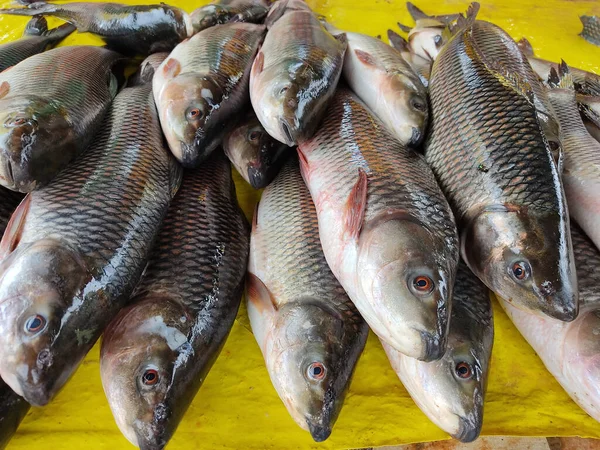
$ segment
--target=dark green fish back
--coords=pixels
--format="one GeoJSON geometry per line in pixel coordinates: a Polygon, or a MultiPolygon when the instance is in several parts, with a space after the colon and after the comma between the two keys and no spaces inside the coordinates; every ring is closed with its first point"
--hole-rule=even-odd
{"type": "Polygon", "coordinates": [[[579,226],[571,221],[571,234],[575,259],[580,297],[580,301],[584,304],[600,303],[600,253],[592,241],[586,235],[579,226]]]}
{"type": "Polygon", "coordinates": [[[21,397],[16,394],[0,379],[0,449],[4,449],[29,409],[30,405],[21,397]]]}

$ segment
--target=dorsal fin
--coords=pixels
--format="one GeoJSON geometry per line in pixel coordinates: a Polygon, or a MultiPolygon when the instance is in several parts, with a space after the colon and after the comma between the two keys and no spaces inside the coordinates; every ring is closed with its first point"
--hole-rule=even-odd
{"type": "Polygon", "coordinates": [[[465,17],[461,13],[457,19],[457,24],[458,28],[462,29],[466,29],[472,26],[475,21],[478,14],[481,5],[477,2],[472,2],[468,8],[465,17]]]}
{"type": "Polygon", "coordinates": [[[404,25],[399,22],[397,23],[398,27],[404,32],[409,34],[412,29],[412,28],[406,25],[404,25]]]}
{"type": "Polygon", "coordinates": [[[521,38],[517,43],[518,46],[521,51],[525,56],[529,57],[534,56],[534,53],[533,48],[531,44],[528,39],[524,38],[521,38]]]}
{"type": "Polygon", "coordinates": [[[410,51],[408,43],[404,38],[392,30],[388,28],[388,40],[390,45],[397,50],[401,52],[408,52],[410,51]]]}
{"type": "Polygon", "coordinates": [[[411,16],[415,22],[420,19],[429,18],[431,17],[426,14],[420,9],[412,3],[407,1],[406,6],[408,11],[411,16]]]}

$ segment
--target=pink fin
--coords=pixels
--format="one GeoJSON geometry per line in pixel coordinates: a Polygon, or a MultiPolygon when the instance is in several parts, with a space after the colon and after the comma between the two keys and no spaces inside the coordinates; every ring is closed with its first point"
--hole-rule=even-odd
{"type": "Polygon", "coordinates": [[[272,296],[272,295],[261,279],[249,272],[246,274],[246,294],[247,300],[253,304],[261,313],[265,311],[274,312],[278,310],[277,305],[272,296]]]}
{"type": "Polygon", "coordinates": [[[163,67],[163,72],[165,76],[176,77],[181,71],[181,66],[180,64],[177,60],[173,58],[169,58],[165,63],[163,67]]]}
{"type": "Polygon", "coordinates": [[[27,215],[31,202],[31,194],[28,194],[21,202],[12,215],[0,243],[0,260],[4,259],[19,245],[27,215]]]}
{"type": "Polygon", "coordinates": [[[352,238],[357,239],[360,233],[364,219],[365,212],[367,204],[367,196],[368,178],[366,173],[363,169],[359,169],[359,175],[357,181],[349,195],[345,208],[345,225],[352,238]]]}
{"type": "Polygon", "coordinates": [[[307,174],[308,174],[309,167],[309,163],[307,158],[299,145],[297,149],[301,171],[302,173],[307,174]]]}
{"type": "Polygon", "coordinates": [[[363,64],[376,67],[378,66],[378,64],[371,54],[358,49],[354,51],[354,52],[357,57],[363,64]]]}
{"type": "Polygon", "coordinates": [[[10,86],[8,82],[5,81],[0,84],[0,99],[4,97],[8,94],[10,90],[10,86]]]}
{"type": "Polygon", "coordinates": [[[254,77],[258,76],[262,71],[264,67],[264,55],[262,51],[259,51],[256,57],[251,70],[251,76],[254,77]]]}

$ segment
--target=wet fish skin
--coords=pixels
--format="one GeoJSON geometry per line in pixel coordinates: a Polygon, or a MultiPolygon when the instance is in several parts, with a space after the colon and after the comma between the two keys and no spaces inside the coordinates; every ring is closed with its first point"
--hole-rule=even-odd
{"type": "Polygon", "coordinates": [[[368,110],[366,106],[346,89],[340,87],[335,95],[318,132],[313,138],[299,146],[302,173],[316,206],[323,250],[332,271],[369,325],[380,338],[403,353],[424,360],[437,360],[444,354],[454,278],[458,259],[458,238],[451,210],[422,155],[403,147],[368,110]]]}
{"type": "Polygon", "coordinates": [[[238,205],[230,165],[221,151],[214,153],[199,169],[185,173],[181,188],[172,203],[146,270],[129,305],[108,326],[103,338],[101,352],[101,371],[103,386],[117,424],[129,441],[143,449],[162,449],[169,441],[221,350],[236,316],[241,299],[249,247],[249,227],[238,205]],[[150,384],[143,381],[148,372],[158,377],[150,384]]]}
{"type": "Polygon", "coordinates": [[[226,124],[248,104],[248,81],[251,64],[262,41],[266,30],[265,26],[246,23],[230,23],[202,31],[177,46],[159,68],[153,80],[154,97],[159,111],[162,128],[173,154],[186,167],[196,167],[219,145],[226,130],[226,124]]]}
{"type": "Polygon", "coordinates": [[[90,144],[117,91],[117,81],[114,73],[123,60],[119,54],[99,47],[87,46],[74,46],[57,48],[30,57],[0,74],[0,120],[4,125],[0,131],[0,184],[12,190],[27,192],[47,183],[90,144]]]}
{"type": "Polygon", "coordinates": [[[288,147],[271,137],[261,125],[254,112],[250,112],[242,121],[225,135],[223,142],[224,151],[233,165],[244,179],[255,189],[265,188],[276,176],[285,158],[289,153],[288,147]]]}
{"type": "Polygon", "coordinates": [[[22,38],[11,42],[5,43],[0,45],[0,72],[5,70],[10,67],[15,65],[29,57],[42,52],[56,45],[77,29],[72,24],[64,24],[49,31],[45,17],[33,17],[28,23],[26,27],[22,38]]]}
{"type": "Polygon", "coordinates": [[[269,6],[265,0],[222,0],[203,6],[197,9],[190,14],[191,19],[195,33],[216,25],[226,23],[231,21],[240,22],[260,23],[266,17],[269,10],[269,6]]]}
{"type": "Polygon", "coordinates": [[[347,43],[343,34],[335,38],[329,33],[303,0],[286,0],[277,3],[268,15],[269,30],[262,46],[253,64],[250,80],[250,96],[253,107],[262,125],[272,137],[289,146],[293,146],[311,137],[315,132],[340,79],[347,43]]]}
{"type": "Polygon", "coordinates": [[[184,10],[161,3],[157,5],[129,5],[117,3],[72,2],[59,4],[41,1],[28,4],[26,8],[12,8],[0,9],[0,14],[9,14],[30,16],[47,15],[57,17],[74,25],[79,32],[89,32],[97,35],[104,40],[109,48],[127,55],[141,54],[146,55],[157,52],[170,51],[180,42],[193,34],[192,22],[188,14],[184,10]]]}
{"type": "Polygon", "coordinates": [[[254,218],[247,282],[248,312],[253,332],[263,354],[272,383],[293,419],[318,442],[328,439],[341,408],[357,361],[364,347],[368,332],[368,327],[329,268],[321,247],[316,211],[309,192],[302,179],[296,155],[288,159],[278,176],[264,191],[254,218]]]}
{"type": "Polygon", "coordinates": [[[30,193],[15,212],[0,244],[0,305],[0,375],[11,388],[33,405],[42,406],[48,403],[66,382],[109,322],[130,296],[144,269],[150,249],[181,176],[180,168],[164,147],[150,85],[125,89],[117,96],[92,145],[76,164],[68,167],[49,185],[30,193]]]}
{"type": "Polygon", "coordinates": [[[395,371],[417,405],[435,424],[461,442],[471,442],[479,436],[483,422],[484,401],[494,334],[491,302],[488,289],[461,261],[456,277],[447,349],[440,361],[424,362],[406,356],[396,351],[384,342],[382,344],[395,371]]]}
{"type": "Polygon", "coordinates": [[[0,379],[0,450],[5,448],[16,431],[20,423],[28,412],[30,405],[23,399],[15,393],[0,379]]]}
{"type": "Polygon", "coordinates": [[[431,131],[426,147],[426,157],[454,211],[462,236],[462,256],[471,269],[492,290],[518,307],[567,321],[577,317],[577,286],[569,232],[569,220],[560,178],[540,116],[540,108],[544,107],[529,81],[535,77],[526,70],[527,62],[514,55],[512,38],[499,39],[501,30],[487,22],[475,21],[467,25],[444,47],[434,64],[430,81],[431,131]],[[519,86],[530,85],[533,92],[523,92],[519,86]],[[511,82],[505,73],[522,82],[511,82]]]}
{"type": "Polygon", "coordinates": [[[600,19],[596,16],[588,16],[584,15],[579,17],[583,25],[583,29],[580,34],[584,39],[591,43],[595,45],[600,46],[600,19]]]}

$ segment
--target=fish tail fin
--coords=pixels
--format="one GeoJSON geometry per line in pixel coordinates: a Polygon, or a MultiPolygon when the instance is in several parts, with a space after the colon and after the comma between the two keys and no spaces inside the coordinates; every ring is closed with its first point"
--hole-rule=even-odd
{"type": "Polygon", "coordinates": [[[406,5],[408,11],[411,16],[416,23],[417,20],[424,19],[432,17],[428,15],[411,2],[407,2],[406,5]]]}
{"type": "Polygon", "coordinates": [[[34,16],[27,24],[24,31],[24,35],[31,36],[41,36],[48,32],[48,27],[47,20],[42,16],[34,16]]]}
{"type": "Polygon", "coordinates": [[[52,39],[53,41],[58,42],[64,39],[78,29],[75,26],[69,23],[66,23],[54,28],[46,31],[43,35],[48,37],[52,39]]]}
{"type": "Polygon", "coordinates": [[[556,89],[564,89],[574,91],[574,84],[572,75],[568,67],[564,60],[560,60],[562,61],[558,67],[558,71],[553,67],[551,68],[549,76],[547,82],[550,87],[556,89]]]}
{"type": "Polygon", "coordinates": [[[56,13],[57,9],[56,5],[48,4],[44,2],[37,2],[33,3],[28,3],[26,8],[4,8],[0,9],[0,14],[18,15],[25,16],[35,16],[47,14],[51,14],[56,13]]]}
{"type": "Polygon", "coordinates": [[[518,46],[521,51],[525,56],[529,57],[534,56],[534,51],[532,46],[528,39],[524,38],[521,38],[517,43],[518,46]]]}
{"type": "Polygon", "coordinates": [[[409,33],[412,29],[412,28],[399,22],[397,24],[400,29],[401,30],[406,33],[409,33]]]}
{"type": "Polygon", "coordinates": [[[394,31],[388,28],[388,40],[390,45],[397,50],[401,52],[406,52],[410,51],[408,41],[394,31]]]}

